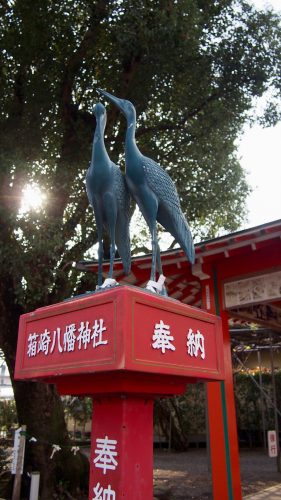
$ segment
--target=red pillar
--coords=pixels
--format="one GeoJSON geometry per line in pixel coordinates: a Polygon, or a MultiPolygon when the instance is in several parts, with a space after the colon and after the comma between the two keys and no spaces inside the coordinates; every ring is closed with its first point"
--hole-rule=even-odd
{"type": "Polygon", "coordinates": [[[102,498],[113,499],[141,500],[153,498],[153,399],[129,396],[103,396],[99,398],[95,397],[93,407],[90,468],[89,499],[102,498]]]}
{"type": "Polygon", "coordinates": [[[233,387],[233,380],[232,365],[230,345],[230,338],[227,313],[223,308],[223,302],[221,280],[215,269],[203,269],[211,277],[202,281],[202,300],[203,306],[207,311],[221,316],[222,320],[225,375],[225,381],[207,383],[207,394],[211,459],[213,488],[213,496],[214,500],[242,500],[239,455],[235,403],[233,387]]]}

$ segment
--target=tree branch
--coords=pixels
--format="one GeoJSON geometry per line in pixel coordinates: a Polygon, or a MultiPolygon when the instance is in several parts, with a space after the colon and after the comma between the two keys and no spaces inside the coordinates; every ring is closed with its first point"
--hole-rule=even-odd
{"type": "MultiPolygon", "coordinates": [[[[65,66],[61,86],[60,116],[64,130],[61,148],[61,154],[54,180],[54,197],[59,200],[57,204],[50,208],[50,215],[57,218],[61,218],[68,202],[68,187],[75,177],[75,172],[71,177],[69,171],[65,173],[65,166],[71,164],[79,162],[79,152],[81,148],[80,140],[76,130],[76,124],[78,112],[77,108],[73,102],[72,96],[75,79],[81,67],[82,61],[93,48],[100,34],[100,30],[103,29],[101,22],[107,15],[109,6],[105,0],[99,0],[93,7],[89,23],[89,27],[75,52],[71,56],[65,66]]],[[[85,114],[83,114],[85,121],[85,114]]]]}
{"type": "Polygon", "coordinates": [[[86,56],[89,50],[93,48],[100,33],[101,21],[107,16],[108,10],[108,3],[104,0],[100,0],[92,7],[92,14],[90,18],[90,27],[86,32],[78,48],[69,59],[66,64],[61,86],[62,108],[62,115],[65,122],[72,119],[72,109],[73,105],[72,96],[72,92],[75,78],[81,66],[82,61],[86,56]]]}

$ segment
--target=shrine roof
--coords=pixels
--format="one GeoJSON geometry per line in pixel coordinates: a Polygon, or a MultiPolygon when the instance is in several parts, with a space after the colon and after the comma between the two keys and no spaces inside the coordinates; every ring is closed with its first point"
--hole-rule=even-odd
{"type": "MultiPolygon", "coordinates": [[[[280,242],[281,238],[281,219],[267,223],[247,229],[224,235],[216,238],[203,241],[195,244],[195,254],[196,256],[195,265],[204,263],[227,259],[231,256],[241,254],[246,251],[254,251],[265,246],[271,245],[273,241],[280,242]]],[[[132,257],[132,270],[129,276],[124,276],[122,269],[122,263],[120,259],[116,259],[115,264],[115,277],[125,283],[141,286],[138,280],[142,281],[142,277],[151,266],[151,254],[137,256],[132,257]]],[[[177,268],[181,275],[183,267],[191,273],[191,266],[181,248],[176,248],[165,251],[161,251],[161,255],[163,268],[166,268],[164,274],[169,278],[172,268],[177,268]]],[[[76,267],[80,270],[84,271],[97,272],[97,260],[79,261],[76,267]]],[[[109,264],[106,260],[104,266],[104,272],[107,272],[109,264]]]]}
{"type": "MultiPolygon", "coordinates": [[[[224,277],[235,281],[243,279],[256,278],[267,273],[277,273],[279,283],[281,271],[281,219],[254,227],[228,234],[212,239],[203,241],[195,244],[195,252],[196,258],[195,263],[192,267],[180,247],[161,252],[161,260],[164,274],[166,278],[165,283],[169,296],[182,302],[197,307],[201,307],[201,280],[207,277],[204,273],[205,266],[218,267],[224,270],[224,277]]],[[[271,328],[279,333],[281,328],[281,297],[273,300],[262,300],[258,303],[248,304],[237,307],[229,308],[229,318],[232,318],[233,323],[232,327],[240,328],[252,323],[259,323],[262,327],[271,328]],[[269,319],[255,318],[255,315],[261,315],[265,313],[269,315],[269,319]]],[[[121,259],[116,259],[114,266],[114,277],[121,284],[129,284],[143,288],[149,279],[151,264],[151,254],[132,257],[131,273],[127,276],[124,275],[121,259]]],[[[77,262],[77,269],[96,273],[98,265],[96,260],[77,262]]],[[[109,267],[109,263],[105,262],[103,266],[103,272],[106,277],[109,267]]],[[[268,278],[274,275],[267,274],[268,278]]]]}

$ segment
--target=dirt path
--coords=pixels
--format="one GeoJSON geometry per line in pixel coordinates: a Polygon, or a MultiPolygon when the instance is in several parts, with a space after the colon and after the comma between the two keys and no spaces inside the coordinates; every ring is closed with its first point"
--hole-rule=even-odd
{"type": "MultiPolygon", "coordinates": [[[[158,500],[212,500],[212,488],[211,473],[209,469],[207,453],[206,449],[191,449],[190,451],[182,453],[170,453],[164,450],[163,451],[155,450],[154,455],[154,498],[158,500]]],[[[242,450],[240,453],[240,460],[242,484],[243,497],[249,494],[255,493],[271,486],[281,483],[281,473],[277,472],[276,459],[271,459],[260,450],[242,450]]],[[[90,449],[85,449],[84,452],[89,458],[90,453],[90,449]]]]}
{"type": "MultiPolygon", "coordinates": [[[[189,452],[183,453],[169,453],[165,451],[155,451],[154,458],[154,491],[155,499],[162,500],[187,500],[191,499],[212,500],[212,492],[211,473],[208,466],[208,459],[206,450],[190,450],[189,452]]],[[[240,460],[243,496],[256,492],[281,482],[281,474],[277,472],[276,464],[276,460],[268,458],[262,451],[258,450],[250,451],[246,450],[242,450],[240,454],[240,460]]]]}

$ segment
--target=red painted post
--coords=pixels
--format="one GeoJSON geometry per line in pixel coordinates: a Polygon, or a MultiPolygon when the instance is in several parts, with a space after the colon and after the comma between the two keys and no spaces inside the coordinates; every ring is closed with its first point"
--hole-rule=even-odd
{"type": "Polygon", "coordinates": [[[129,396],[107,397],[95,398],[93,410],[90,467],[89,499],[102,498],[115,499],[119,498],[140,500],[153,498],[153,400],[129,396]]]}
{"type": "MultiPolygon", "coordinates": [[[[223,418],[221,394],[221,386],[220,381],[216,383],[212,384],[207,383],[208,422],[209,428],[210,450],[213,496],[214,500],[220,500],[222,499],[229,500],[229,493],[227,471],[227,466],[225,450],[225,435],[224,431],[223,418]]],[[[208,268],[203,270],[210,275],[210,279],[203,280],[202,285],[202,307],[210,312],[214,312],[215,310],[214,284],[211,278],[211,272],[208,268]]]]}
{"type": "Polygon", "coordinates": [[[212,467],[213,496],[214,500],[241,500],[242,496],[241,485],[239,455],[236,416],[234,394],[233,389],[231,352],[230,349],[230,339],[227,314],[223,309],[223,301],[221,283],[221,277],[216,275],[216,271],[210,267],[205,266],[203,271],[211,277],[203,281],[202,286],[202,297],[203,307],[214,314],[220,314],[222,318],[223,332],[223,349],[225,372],[225,380],[220,382],[211,383],[207,383],[207,392],[211,463],[212,467]]]}

